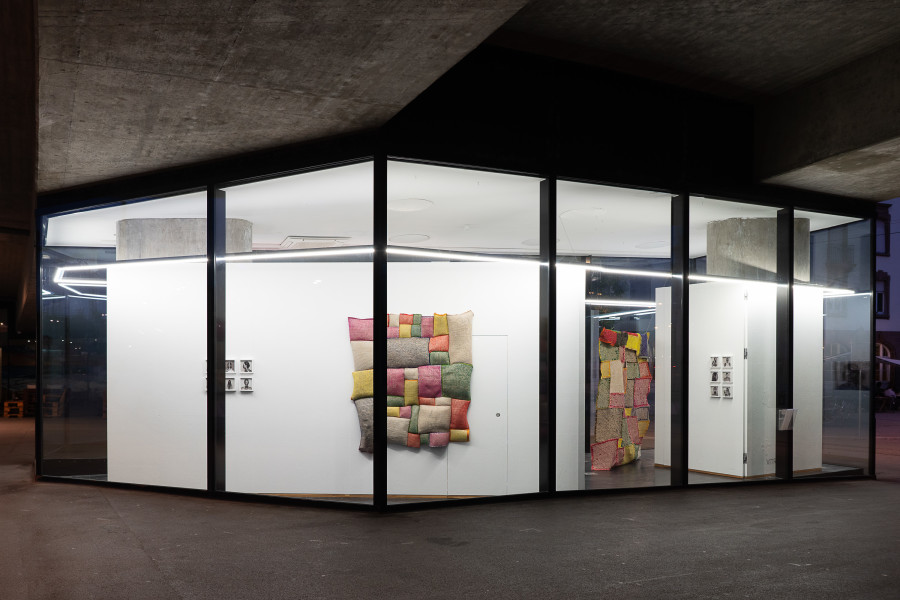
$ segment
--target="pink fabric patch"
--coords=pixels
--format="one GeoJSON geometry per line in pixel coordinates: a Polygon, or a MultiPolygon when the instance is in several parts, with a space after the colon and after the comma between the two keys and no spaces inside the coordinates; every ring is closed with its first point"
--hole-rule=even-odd
{"type": "Polygon", "coordinates": [[[625,393],[610,393],[609,408],[625,408],[625,393]]]}
{"type": "Polygon", "coordinates": [[[408,433],[407,444],[408,447],[419,448],[420,446],[420,435],[416,434],[408,433]]]}
{"type": "Polygon", "coordinates": [[[448,446],[450,440],[450,436],[449,432],[432,432],[429,436],[429,447],[443,447],[448,446]]]}
{"type": "Polygon", "coordinates": [[[441,365],[431,365],[418,367],[419,395],[430,398],[441,396],[441,365]]]}
{"type": "Polygon", "coordinates": [[[400,418],[405,418],[409,419],[412,415],[412,406],[404,406],[399,408],[399,414],[400,418]]]}
{"type": "Polygon", "coordinates": [[[649,407],[648,396],[651,381],[648,377],[644,379],[638,379],[634,381],[633,406],[636,407],[649,407]]]}
{"type": "Polygon", "coordinates": [[[616,455],[616,460],[615,464],[621,464],[624,460],[625,455],[625,451],[624,448],[617,448],[616,455]]]}
{"type": "Polygon", "coordinates": [[[639,377],[643,379],[647,378],[651,378],[651,374],[649,364],[650,363],[642,362],[639,365],[639,371],[640,369],[639,377]]]}
{"type": "Polygon", "coordinates": [[[616,464],[618,438],[612,439],[597,443],[591,445],[591,469],[594,471],[608,471],[616,464]]]}
{"type": "Polygon", "coordinates": [[[467,420],[467,412],[471,401],[456,399],[451,399],[451,412],[450,429],[457,429],[466,430],[470,428],[467,420]]]}
{"type": "Polygon", "coordinates": [[[399,338],[399,327],[388,327],[387,330],[387,338],[399,338]]]}
{"type": "Polygon", "coordinates": [[[405,391],[404,380],[404,369],[400,368],[387,370],[387,395],[392,396],[404,396],[405,391]]]}
{"type": "Polygon", "coordinates": [[[373,319],[361,319],[350,317],[348,318],[350,338],[351,341],[373,341],[373,319]]]}
{"type": "Polygon", "coordinates": [[[624,418],[626,423],[629,435],[633,444],[640,444],[641,437],[639,432],[638,421],[637,417],[633,416],[628,416],[624,418]]]}
{"type": "Polygon", "coordinates": [[[421,337],[428,338],[433,337],[433,323],[434,321],[433,316],[423,316],[421,322],[421,337]]]}

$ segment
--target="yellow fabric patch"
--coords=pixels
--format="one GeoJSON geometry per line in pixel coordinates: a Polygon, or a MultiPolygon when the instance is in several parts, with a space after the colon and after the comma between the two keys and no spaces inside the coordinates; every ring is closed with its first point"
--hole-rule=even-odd
{"type": "Polygon", "coordinates": [[[619,438],[617,442],[617,446],[618,448],[622,448],[623,446],[623,439],[621,438],[619,438]]]}
{"type": "Polygon", "coordinates": [[[448,335],[449,331],[447,317],[447,313],[443,314],[434,314],[433,333],[434,337],[441,335],[448,335]]]}
{"type": "Polygon", "coordinates": [[[624,456],[622,464],[628,463],[634,461],[636,456],[636,452],[634,444],[629,444],[624,447],[624,456]]]}
{"type": "Polygon", "coordinates": [[[601,361],[600,366],[600,372],[601,378],[610,378],[610,361],[601,361]]]}
{"type": "Polygon", "coordinates": [[[373,370],[369,369],[364,371],[357,371],[353,372],[354,385],[351,399],[356,400],[360,398],[372,397],[374,395],[373,384],[373,370]]]}
{"type": "Polygon", "coordinates": [[[624,410],[624,416],[631,416],[632,414],[632,408],[627,408],[627,406],[624,410]]]}
{"type": "Polygon", "coordinates": [[[387,416],[392,417],[399,417],[400,415],[400,407],[387,407],[387,416]]]}
{"type": "Polygon", "coordinates": [[[407,324],[399,324],[399,338],[411,338],[411,325],[407,324]]]}
{"type": "Polygon", "coordinates": [[[405,405],[418,405],[418,380],[404,380],[404,401],[405,405]]]}
{"type": "Polygon", "coordinates": [[[639,420],[638,423],[639,433],[642,438],[646,433],[649,428],[650,424],[650,420],[639,420]]]}
{"type": "Polygon", "coordinates": [[[462,430],[458,429],[450,429],[450,442],[469,442],[469,429],[462,430]]]}
{"type": "Polygon", "coordinates": [[[625,345],[626,348],[639,352],[641,347],[641,336],[638,334],[628,333],[628,339],[625,345]]]}

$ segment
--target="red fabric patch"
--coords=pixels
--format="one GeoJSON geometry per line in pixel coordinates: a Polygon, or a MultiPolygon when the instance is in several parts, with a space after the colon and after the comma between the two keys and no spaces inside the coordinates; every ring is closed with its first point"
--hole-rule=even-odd
{"type": "Polygon", "coordinates": [[[625,408],[625,393],[610,393],[609,408],[625,408]]]}
{"type": "Polygon", "coordinates": [[[638,424],[638,419],[634,416],[628,416],[624,418],[626,423],[628,432],[630,437],[633,444],[640,444],[640,436],[638,424]]]}
{"type": "Polygon", "coordinates": [[[605,343],[611,345],[615,345],[617,340],[617,332],[606,328],[604,328],[600,334],[600,340],[605,343]]]}
{"type": "Polygon", "coordinates": [[[616,462],[618,439],[614,438],[612,439],[597,443],[591,445],[591,469],[594,471],[608,471],[614,466],[616,462]]]}
{"type": "Polygon", "coordinates": [[[649,406],[648,399],[648,395],[650,388],[651,379],[647,378],[634,380],[633,407],[645,407],[649,406]]]}
{"type": "Polygon", "coordinates": [[[643,379],[651,378],[651,374],[650,370],[649,363],[645,362],[641,362],[639,365],[640,372],[639,377],[643,379]]]}
{"type": "Polygon", "coordinates": [[[449,352],[449,335],[441,335],[433,337],[429,340],[429,352],[449,352]]]}
{"type": "Polygon", "coordinates": [[[419,405],[428,405],[433,406],[437,403],[435,403],[435,398],[421,397],[418,398],[419,405]]]}
{"type": "Polygon", "coordinates": [[[467,419],[467,412],[471,401],[456,399],[451,399],[451,414],[450,429],[469,429],[469,425],[467,419]]]}
{"type": "Polygon", "coordinates": [[[416,434],[408,433],[407,446],[409,447],[420,448],[420,435],[416,434]]]}
{"type": "Polygon", "coordinates": [[[399,324],[401,325],[405,324],[412,325],[413,323],[413,314],[408,314],[400,313],[399,318],[399,324]]]}

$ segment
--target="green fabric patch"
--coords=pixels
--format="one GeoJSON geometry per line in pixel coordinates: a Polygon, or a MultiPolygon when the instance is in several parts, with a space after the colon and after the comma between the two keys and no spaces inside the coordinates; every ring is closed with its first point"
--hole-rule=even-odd
{"type": "Polygon", "coordinates": [[[633,350],[625,348],[624,351],[624,361],[627,363],[637,363],[637,353],[633,350]]]}
{"type": "Polygon", "coordinates": [[[421,325],[422,315],[423,314],[413,314],[413,325],[421,325]]]}
{"type": "Polygon", "coordinates": [[[649,417],[650,411],[649,407],[640,407],[642,408],[637,408],[633,410],[633,415],[640,420],[649,420],[650,416],[649,417]]]}
{"type": "Polygon", "coordinates": [[[602,361],[606,361],[619,360],[619,348],[601,343],[599,345],[599,359],[602,361]]]}
{"type": "Polygon", "coordinates": [[[629,379],[626,381],[625,400],[625,408],[632,408],[634,403],[633,401],[634,395],[634,380],[629,379]]]}
{"type": "Polygon", "coordinates": [[[419,324],[413,324],[411,327],[411,337],[421,337],[421,325],[419,324]]]}
{"type": "Polygon", "coordinates": [[[638,362],[627,362],[626,365],[626,376],[629,380],[636,379],[640,377],[640,370],[638,362]]]}
{"type": "Polygon", "coordinates": [[[409,428],[409,433],[418,434],[418,420],[420,407],[421,406],[417,405],[412,406],[412,410],[409,428]]]}
{"type": "Polygon", "coordinates": [[[628,341],[628,332],[617,332],[617,339],[616,346],[624,347],[628,341]]]}
{"type": "Polygon", "coordinates": [[[601,379],[599,383],[596,401],[596,409],[602,409],[609,408],[610,390],[610,379],[601,379]]]}
{"type": "Polygon", "coordinates": [[[466,400],[471,400],[471,375],[473,368],[472,364],[462,363],[441,365],[441,373],[442,395],[452,398],[466,400]]]}
{"type": "Polygon", "coordinates": [[[430,365],[450,365],[449,352],[441,352],[438,351],[430,353],[430,365]]]}
{"type": "Polygon", "coordinates": [[[429,444],[429,435],[431,434],[420,434],[420,441],[421,445],[426,446],[429,444]]]}
{"type": "Polygon", "coordinates": [[[387,396],[387,407],[402,407],[405,405],[404,401],[404,397],[400,396],[387,396]]]}

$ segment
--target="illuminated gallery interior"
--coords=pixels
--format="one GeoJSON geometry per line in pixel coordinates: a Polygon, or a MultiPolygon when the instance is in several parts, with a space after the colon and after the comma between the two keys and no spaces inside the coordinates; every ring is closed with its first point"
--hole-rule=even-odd
{"type": "Polygon", "coordinates": [[[872,222],[868,214],[821,212],[779,201],[649,190],[400,159],[364,158],[165,194],[89,200],[74,208],[43,208],[40,246],[41,392],[45,404],[37,441],[40,476],[377,506],[570,491],[871,474],[872,222]]]}

